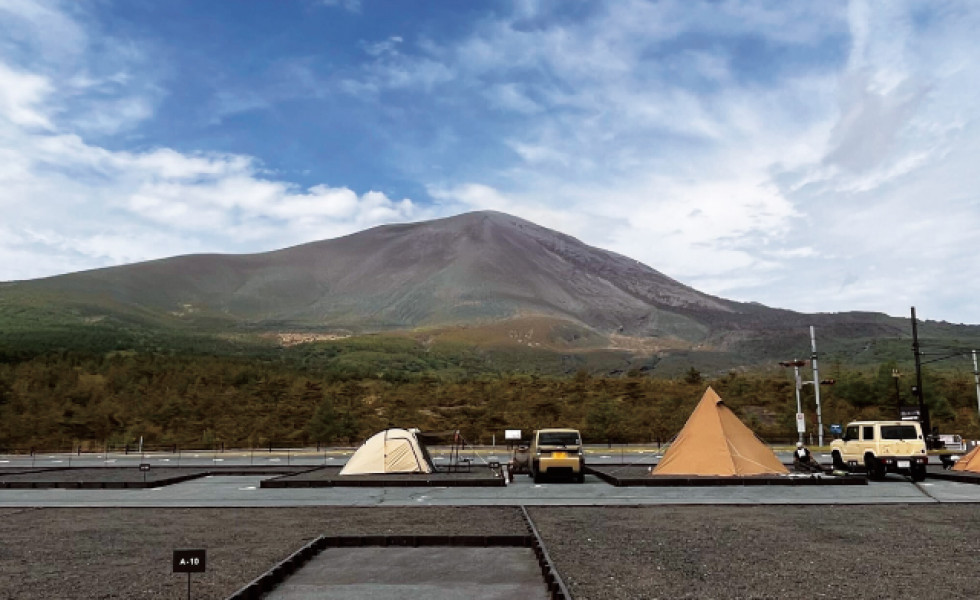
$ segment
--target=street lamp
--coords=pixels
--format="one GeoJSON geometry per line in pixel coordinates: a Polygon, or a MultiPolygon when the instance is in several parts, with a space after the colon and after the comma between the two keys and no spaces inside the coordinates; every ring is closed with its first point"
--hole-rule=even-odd
{"type": "Polygon", "coordinates": [[[793,367],[795,378],[795,393],[797,409],[797,425],[799,440],[802,444],[805,430],[805,426],[802,417],[802,411],[800,395],[802,384],[799,371],[799,368],[806,365],[806,361],[794,359],[793,361],[781,361],[779,364],[784,367],[793,367]]]}

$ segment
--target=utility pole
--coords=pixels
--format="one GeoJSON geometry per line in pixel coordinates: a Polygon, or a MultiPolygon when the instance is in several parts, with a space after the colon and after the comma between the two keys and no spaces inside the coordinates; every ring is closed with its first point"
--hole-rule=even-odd
{"type": "Polygon", "coordinates": [[[977,350],[972,350],[972,356],[974,368],[974,374],[977,392],[978,404],[978,411],[980,411],[980,370],[978,370],[977,350]]]}
{"type": "Polygon", "coordinates": [[[911,315],[913,342],[913,351],[915,360],[916,378],[915,394],[918,398],[919,418],[924,430],[923,433],[928,440],[932,433],[929,415],[924,403],[924,397],[922,385],[921,362],[921,354],[918,340],[916,312],[914,305],[911,309],[911,315]]]}
{"type": "Polygon", "coordinates": [[[810,329],[812,354],[811,356],[813,372],[813,384],[815,393],[816,407],[816,411],[818,426],[818,446],[822,447],[824,444],[824,434],[822,422],[820,395],[820,382],[818,370],[818,365],[814,326],[810,325],[810,329]]]}

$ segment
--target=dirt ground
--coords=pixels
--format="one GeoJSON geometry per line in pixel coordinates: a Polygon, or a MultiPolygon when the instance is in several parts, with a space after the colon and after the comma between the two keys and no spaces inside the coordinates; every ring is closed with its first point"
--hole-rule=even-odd
{"type": "MultiPolygon", "coordinates": [[[[975,550],[980,529],[980,509],[975,505],[887,505],[879,506],[826,506],[536,507],[528,509],[575,600],[682,598],[847,598],[940,597],[948,600],[980,597],[980,554],[975,550]]],[[[207,548],[208,572],[193,578],[194,598],[223,599],[320,534],[525,534],[519,510],[509,507],[428,507],[394,508],[316,507],[312,508],[157,509],[0,509],[0,599],[23,600],[62,598],[178,599],[186,597],[187,576],[171,574],[171,555],[174,548],[207,548]]]]}
{"type": "Polygon", "coordinates": [[[414,534],[451,535],[526,534],[526,529],[518,511],[511,508],[348,508],[314,507],[308,508],[147,509],[5,509],[0,512],[0,600],[111,599],[186,599],[187,575],[172,573],[172,550],[180,548],[206,548],[208,572],[191,576],[194,599],[224,599],[319,535],[376,534],[414,534]]]}
{"type": "Polygon", "coordinates": [[[711,598],[925,598],[964,599],[980,597],[980,554],[976,551],[980,529],[980,510],[976,505],[937,505],[709,507],[606,507],[528,508],[571,595],[577,600],[711,598]]]}

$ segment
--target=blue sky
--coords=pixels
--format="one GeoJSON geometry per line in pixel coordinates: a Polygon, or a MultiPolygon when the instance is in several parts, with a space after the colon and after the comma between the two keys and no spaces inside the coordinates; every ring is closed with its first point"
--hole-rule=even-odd
{"type": "Polygon", "coordinates": [[[484,209],[506,211],[639,260],[697,289],[724,297],[808,312],[869,310],[905,317],[914,304],[921,318],[980,324],[980,235],[980,102],[980,4],[971,1],[797,2],[703,1],[540,2],[296,0],[290,1],[0,0],[0,280],[17,280],[195,252],[259,252],[351,233],[374,225],[428,219],[484,209]]]}

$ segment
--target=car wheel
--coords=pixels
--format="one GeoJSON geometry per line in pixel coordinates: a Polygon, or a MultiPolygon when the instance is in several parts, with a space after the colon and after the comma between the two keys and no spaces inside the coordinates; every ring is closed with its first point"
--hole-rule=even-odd
{"type": "Polygon", "coordinates": [[[884,469],[873,456],[867,455],[865,458],[865,466],[868,479],[877,481],[884,478],[884,469]]]}
{"type": "Polygon", "coordinates": [[[841,455],[837,450],[832,453],[832,464],[834,470],[842,471],[847,470],[847,466],[843,461],[841,455]]]}
{"type": "Polygon", "coordinates": [[[585,477],[585,476],[584,472],[579,472],[576,477],[577,484],[578,483],[584,483],[585,477]]]}
{"type": "Polygon", "coordinates": [[[924,466],[912,466],[910,474],[912,481],[916,482],[920,482],[926,479],[926,470],[924,466]]]}
{"type": "Polygon", "coordinates": [[[533,476],[534,483],[541,483],[543,480],[543,476],[539,471],[535,471],[532,476],[533,476]]]}

